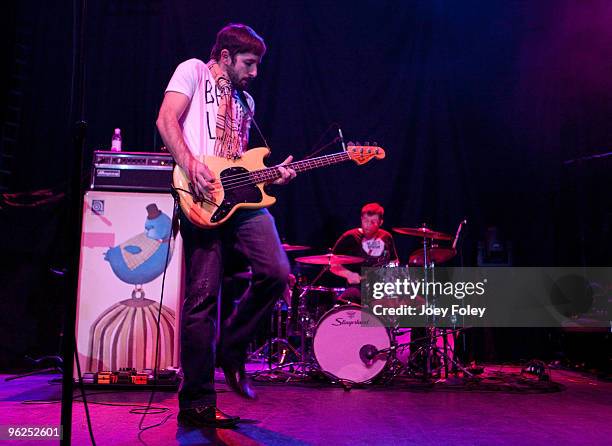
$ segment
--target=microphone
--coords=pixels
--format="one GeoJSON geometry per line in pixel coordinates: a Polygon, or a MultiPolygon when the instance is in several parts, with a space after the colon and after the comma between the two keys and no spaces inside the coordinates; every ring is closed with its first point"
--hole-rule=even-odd
{"type": "Polygon", "coordinates": [[[344,140],[342,131],[340,127],[338,127],[338,132],[343,149],[343,151],[344,151],[348,150],[346,148],[345,142],[344,140]]]}
{"type": "Polygon", "coordinates": [[[374,345],[368,344],[362,346],[359,352],[360,359],[361,359],[363,363],[367,365],[371,364],[374,358],[379,352],[377,348],[374,345]]]}
{"type": "Polygon", "coordinates": [[[460,234],[463,228],[463,226],[467,224],[467,219],[465,219],[461,221],[458,227],[452,246],[453,249],[456,249],[460,234]]]}

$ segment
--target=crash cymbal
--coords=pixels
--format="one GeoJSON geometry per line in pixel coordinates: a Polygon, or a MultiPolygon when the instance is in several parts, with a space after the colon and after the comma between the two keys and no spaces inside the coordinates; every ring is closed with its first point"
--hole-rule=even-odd
{"type": "Polygon", "coordinates": [[[412,228],[392,228],[393,231],[400,234],[421,237],[438,240],[451,240],[452,236],[451,235],[436,231],[434,231],[426,227],[412,228]]]}
{"type": "Polygon", "coordinates": [[[359,257],[345,255],[326,254],[322,255],[305,256],[296,258],[295,260],[300,263],[310,264],[327,265],[354,264],[363,262],[363,259],[359,257]]]}
{"type": "MultiPolygon", "coordinates": [[[[427,257],[429,262],[433,262],[435,264],[440,264],[448,261],[452,259],[456,254],[456,250],[452,248],[440,247],[432,247],[427,249],[427,257]]],[[[414,266],[423,266],[424,264],[423,247],[411,253],[409,260],[409,265],[414,266]]]]}
{"type": "Polygon", "coordinates": [[[285,243],[281,245],[284,250],[284,251],[289,252],[307,250],[312,248],[310,246],[300,245],[292,245],[285,243]]]}

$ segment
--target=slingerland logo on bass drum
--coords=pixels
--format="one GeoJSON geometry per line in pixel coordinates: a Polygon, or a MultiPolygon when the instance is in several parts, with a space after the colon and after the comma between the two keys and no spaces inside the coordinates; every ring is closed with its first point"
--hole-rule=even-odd
{"type": "Polygon", "coordinates": [[[337,322],[330,324],[333,326],[366,326],[370,325],[370,320],[367,316],[363,319],[354,319],[357,312],[355,311],[349,311],[345,314],[347,314],[349,320],[342,317],[339,317],[334,320],[337,322]]]}

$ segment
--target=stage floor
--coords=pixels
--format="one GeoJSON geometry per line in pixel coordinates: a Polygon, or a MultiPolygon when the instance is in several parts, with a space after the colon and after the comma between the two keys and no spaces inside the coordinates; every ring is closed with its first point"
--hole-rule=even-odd
{"type": "MultiPolygon", "coordinates": [[[[220,384],[219,407],[230,414],[241,416],[244,420],[236,430],[203,430],[179,428],[175,422],[178,409],[176,393],[157,393],[154,405],[168,411],[145,417],[145,426],[168,420],[162,425],[145,431],[138,437],[141,415],[128,413],[133,408],[124,405],[144,405],[148,400],[149,392],[107,392],[90,391],[88,401],[115,405],[89,404],[96,443],[100,445],[185,445],[208,444],[249,445],[494,445],[592,445],[609,443],[612,436],[612,383],[600,381],[591,376],[569,371],[552,370],[552,379],[566,388],[562,391],[549,393],[517,393],[505,391],[453,390],[443,386],[431,389],[403,384],[346,391],[339,387],[292,384],[257,384],[259,400],[255,402],[243,401],[220,384]]],[[[0,426],[59,425],[61,385],[49,382],[59,376],[46,374],[5,382],[6,375],[1,375],[0,398],[0,426]],[[24,404],[28,400],[46,400],[50,403],[24,404]]],[[[79,445],[90,444],[83,403],[74,402],[72,444],[79,445]]],[[[21,441],[14,444],[49,444],[44,441],[21,441]]],[[[487,372],[500,370],[501,366],[488,366],[487,372]]],[[[502,371],[512,371],[506,366],[502,371]]]]}

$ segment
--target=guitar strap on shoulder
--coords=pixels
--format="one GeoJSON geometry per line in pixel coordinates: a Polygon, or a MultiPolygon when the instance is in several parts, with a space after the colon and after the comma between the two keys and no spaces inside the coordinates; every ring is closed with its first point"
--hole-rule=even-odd
{"type": "Polygon", "coordinates": [[[257,123],[255,119],[254,114],[249,106],[247,99],[244,93],[244,91],[240,90],[236,90],[238,101],[241,106],[246,113],[251,119],[259,135],[263,141],[266,147],[271,150],[271,149],[266,139],[257,123]]]}

